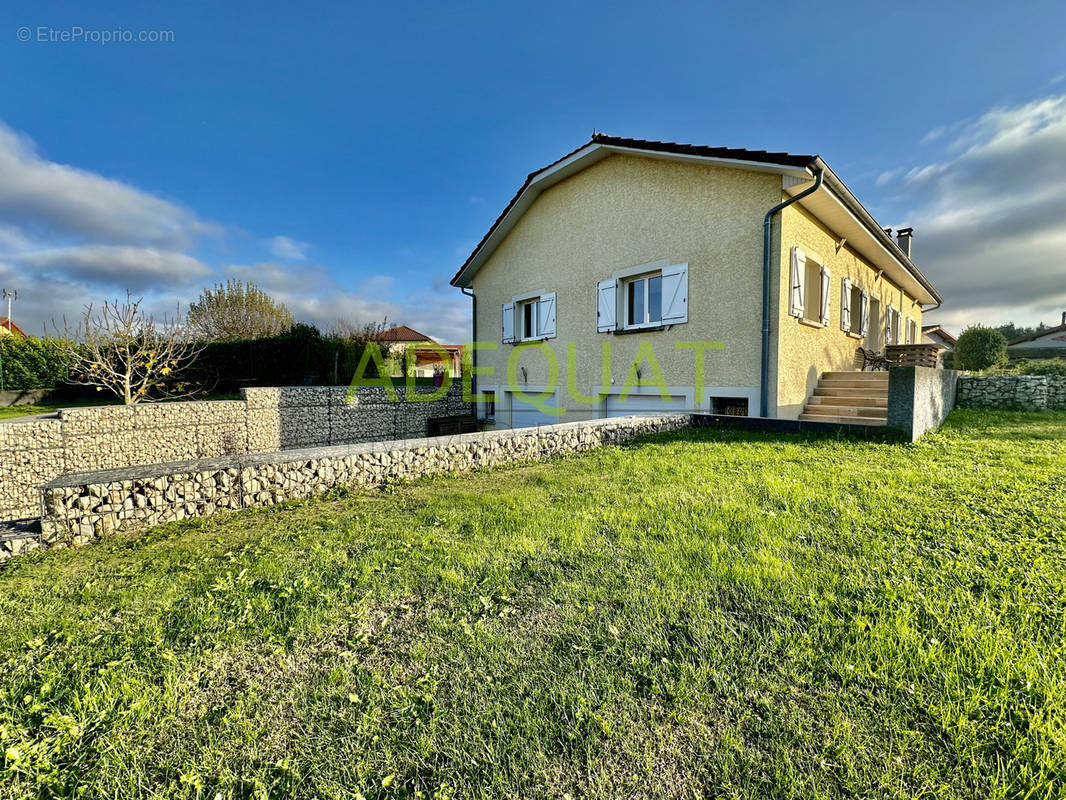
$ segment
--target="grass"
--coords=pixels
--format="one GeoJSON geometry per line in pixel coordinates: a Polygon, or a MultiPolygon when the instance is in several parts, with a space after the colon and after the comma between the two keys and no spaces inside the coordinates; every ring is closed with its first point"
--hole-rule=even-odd
{"type": "Polygon", "coordinates": [[[729,797],[1052,798],[1066,786],[1066,415],[956,411],[942,430],[911,445],[731,432],[684,432],[549,462],[178,524],[84,548],[23,556],[0,570],[0,721],[5,797],[729,797]]]}

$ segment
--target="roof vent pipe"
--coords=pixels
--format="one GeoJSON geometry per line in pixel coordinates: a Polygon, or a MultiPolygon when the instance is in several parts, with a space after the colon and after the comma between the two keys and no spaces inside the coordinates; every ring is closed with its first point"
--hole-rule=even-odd
{"type": "Polygon", "coordinates": [[[909,260],[911,257],[911,251],[913,235],[913,227],[899,229],[897,233],[897,244],[909,260]]]}

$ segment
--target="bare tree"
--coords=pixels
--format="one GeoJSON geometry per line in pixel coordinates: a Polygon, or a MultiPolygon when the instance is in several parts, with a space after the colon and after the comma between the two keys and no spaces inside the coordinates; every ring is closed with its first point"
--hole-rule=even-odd
{"type": "Polygon", "coordinates": [[[106,301],[98,308],[88,304],[75,330],[65,329],[67,348],[73,363],[69,382],[112,392],[127,405],[194,394],[190,388],[179,381],[180,374],[206,346],[189,335],[182,322],[179,307],[173,317],[158,319],[141,309],[142,298],[135,299],[127,292],[126,301],[106,301]]]}
{"type": "Polygon", "coordinates": [[[381,322],[358,323],[339,317],[330,328],[327,334],[336,338],[348,340],[354,343],[364,345],[370,341],[377,340],[381,334],[390,327],[386,316],[381,322]]]}

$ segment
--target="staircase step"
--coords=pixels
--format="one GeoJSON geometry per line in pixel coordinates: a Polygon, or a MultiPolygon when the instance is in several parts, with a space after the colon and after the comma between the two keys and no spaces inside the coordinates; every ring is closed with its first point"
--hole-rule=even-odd
{"type": "Polygon", "coordinates": [[[817,394],[810,398],[808,405],[827,405],[873,407],[886,408],[888,403],[887,395],[875,396],[867,394],[861,395],[817,394]]]}
{"type": "Polygon", "coordinates": [[[839,416],[856,417],[887,418],[887,408],[832,405],[821,405],[809,406],[805,409],[805,413],[828,414],[839,416]]]}
{"type": "Polygon", "coordinates": [[[887,423],[887,419],[862,417],[842,417],[831,415],[814,414],[805,412],[800,415],[799,419],[804,421],[825,422],[830,422],[850,424],[858,424],[870,426],[885,426],[887,423]]]}
{"type": "Polygon", "coordinates": [[[881,381],[888,382],[888,372],[881,371],[875,372],[849,371],[828,371],[821,374],[822,379],[839,379],[843,378],[850,379],[856,379],[874,382],[881,381]]]}
{"type": "Polygon", "coordinates": [[[851,387],[827,387],[820,385],[814,389],[814,396],[866,397],[882,397],[887,399],[888,393],[887,388],[883,389],[875,386],[851,387]]]}
{"type": "Polygon", "coordinates": [[[825,388],[855,388],[879,390],[883,390],[887,392],[888,386],[887,381],[882,382],[874,381],[866,381],[861,379],[845,378],[840,378],[828,379],[824,378],[819,381],[819,386],[825,388]]]}

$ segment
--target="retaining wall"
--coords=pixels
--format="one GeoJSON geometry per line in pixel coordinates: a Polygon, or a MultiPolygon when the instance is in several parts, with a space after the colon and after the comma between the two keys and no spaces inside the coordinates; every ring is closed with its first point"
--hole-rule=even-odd
{"type": "Polygon", "coordinates": [[[691,414],[601,419],[532,428],[481,432],[450,437],[427,438],[303,449],[269,454],[254,454],[62,476],[45,486],[41,542],[21,547],[81,545],[113,532],[136,530],[171,521],[211,515],[223,510],[266,506],[322,494],[337,486],[368,487],[440,473],[460,473],[483,467],[530,461],[622,442],[644,434],[681,429],[691,424],[691,414]]]}
{"type": "Polygon", "coordinates": [[[63,409],[56,418],[24,422],[0,422],[0,521],[40,516],[40,489],[61,474],[298,448],[425,436],[429,418],[472,413],[472,405],[463,402],[461,385],[455,383],[443,399],[426,402],[404,402],[404,387],[397,387],[399,402],[390,402],[381,387],[360,387],[350,403],[346,401],[347,387],[247,388],[239,401],[174,402],[128,406],[104,406],[63,409]]]}
{"type": "Polygon", "coordinates": [[[898,431],[912,442],[928,431],[938,428],[956,404],[959,373],[954,370],[917,366],[891,367],[889,371],[889,391],[887,413],[887,426],[898,431]]]}
{"type": "Polygon", "coordinates": [[[959,407],[980,408],[995,408],[1031,411],[1066,410],[1066,377],[1017,375],[1019,376],[962,376],[959,381],[958,402],[959,407]]]}

